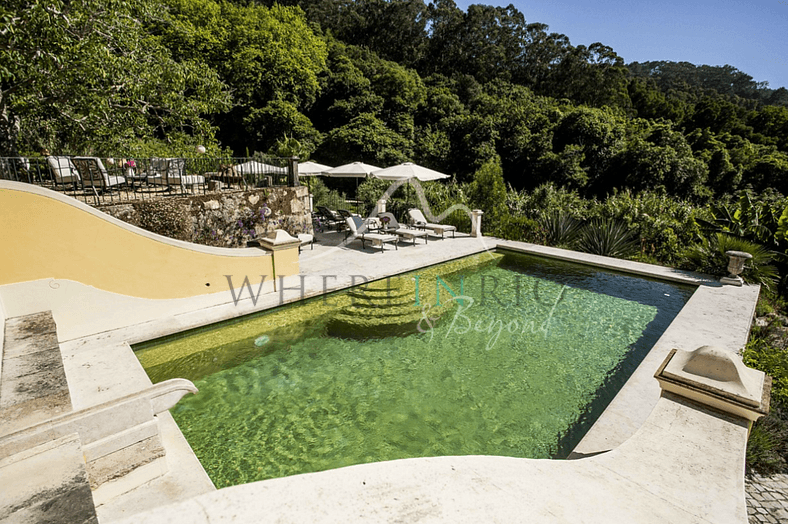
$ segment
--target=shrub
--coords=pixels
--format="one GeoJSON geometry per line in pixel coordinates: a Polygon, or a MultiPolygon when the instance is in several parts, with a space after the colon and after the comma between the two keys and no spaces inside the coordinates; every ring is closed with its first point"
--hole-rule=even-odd
{"type": "Polygon", "coordinates": [[[594,206],[590,213],[594,216],[617,219],[625,222],[630,230],[641,240],[641,258],[645,260],[653,260],[663,264],[674,265],[680,261],[682,250],[687,246],[697,243],[701,238],[701,230],[695,219],[706,214],[692,204],[674,199],[663,194],[648,192],[633,194],[627,190],[610,196],[603,202],[594,206]]]}
{"type": "Polygon", "coordinates": [[[584,225],[580,230],[577,241],[578,250],[592,254],[622,258],[632,257],[638,251],[639,243],[637,238],[623,221],[610,219],[594,219],[584,225]]]}
{"type": "Polygon", "coordinates": [[[748,440],[746,454],[746,474],[772,475],[778,473],[784,473],[788,468],[788,415],[780,402],[773,402],[769,414],[759,420],[754,424],[748,440]]]}
{"type": "Polygon", "coordinates": [[[544,239],[543,231],[538,221],[524,216],[503,215],[494,229],[488,230],[483,221],[482,229],[484,234],[508,240],[529,242],[536,243],[543,243],[544,239]]]}
{"type": "Polygon", "coordinates": [[[581,220],[588,218],[588,212],[593,202],[582,198],[576,191],[570,190],[550,184],[542,184],[530,192],[523,191],[519,192],[510,188],[506,199],[506,203],[510,213],[515,214],[521,214],[530,218],[537,219],[544,214],[560,211],[576,219],[581,220]]]}
{"type": "Polygon", "coordinates": [[[319,206],[325,206],[331,209],[335,209],[340,206],[345,206],[346,195],[335,190],[329,189],[321,179],[317,177],[311,177],[313,178],[310,182],[310,190],[313,197],[313,205],[315,209],[319,206]]]}
{"type": "Polygon", "coordinates": [[[748,366],[763,371],[772,377],[772,383],[771,396],[772,400],[788,407],[788,352],[770,344],[766,337],[760,336],[760,332],[754,329],[752,337],[746,346],[743,355],[743,362],[748,366]]]}
{"type": "Polygon", "coordinates": [[[583,224],[578,220],[560,211],[556,211],[543,215],[538,222],[542,230],[544,240],[548,245],[562,247],[571,247],[577,239],[583,224]]]}

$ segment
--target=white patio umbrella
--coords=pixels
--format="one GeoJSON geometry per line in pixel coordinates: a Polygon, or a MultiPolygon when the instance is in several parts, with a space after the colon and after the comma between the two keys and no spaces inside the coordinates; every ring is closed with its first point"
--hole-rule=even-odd
{"type": "Polygon", "coordinates": [[[336,167],[328,170],[323,173],[327,176],[345,178],[365,178],[373,172],[381,169],[381,168],[361,162],[355,162],[336,167]]]}
{"type": "Polygon", "coordinates": [[[333,168],[327,165],[322,164],[310,161],[300,162],[298,166],[299,172],[299,176],[310,176],[319,175],[333,168]]]}
{"type": "MultiPolygon", "coordinates": [[[[354,162],[327,170],[323,174],[330,177],[345,178],[356,178],[356,192],[358,189],[358,179],[368,177],[373,172],[381,169],[379,167],[361,162],[354,162]]],[[[359,203],[354,201],[357,205],[359,203]]]]}
{"type": "Polygon", "coordinates": [[[372,176],[385,180],[408,180],[415,178],[421,181],[428,181],[449,178],[450,176],[410,162],[406,162],[398,165],[393,166],[373,172],[372,176]]]}
{"type": "Polygon", "coordinates": [[[410,162],[406,162],[401,164],[393,166],[373,172],[372,176],[380,179],[394,181],[407,181],[406,203],[410,196],[409,188],[411,179],[415,178],[421,181],[430,181],[449,178],[450,176],[422,166],[410,162]]]}

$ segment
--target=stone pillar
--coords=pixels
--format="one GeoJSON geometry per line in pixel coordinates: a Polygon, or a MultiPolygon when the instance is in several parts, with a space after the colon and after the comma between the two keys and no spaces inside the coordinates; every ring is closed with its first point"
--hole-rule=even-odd
{"type": "Polygon", "coordinates": [[[299,181],[298,164],[298,157],[290,157],[287,162],[288,184],[289,187],[296,187],[300,185],[299,181]]]}
{"type": "Polygon", "coordinates": [[[482,237],[481,226],[483,211],[476,209],[472,211],[471,221],[472,220],[471,236],[477,238],[482,237]]]}
{"type": "Polygon", "coordinates": [[[386,205],[387,201],[384,199],[380,199],[377,201],[376,210],[376,214],[380,214],[386,212],[386,205]]]}

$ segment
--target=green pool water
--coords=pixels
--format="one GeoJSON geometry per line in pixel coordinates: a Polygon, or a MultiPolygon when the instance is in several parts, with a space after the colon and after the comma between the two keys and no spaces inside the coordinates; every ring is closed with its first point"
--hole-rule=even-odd
{"type": "Polygon", "coordinates": [[[539,458],[564,456],[573,447],[693,293],[690,288],[515,254],[496,254],[429,268],[375,284],[365,293],[344,293],[277,309],[267,314],[136,348],[138,356],[154,382],[177,376],[193,379],[200,392],[183,399],[171,412],[216,487],[370,462],[411,457],[476,454],[539,458]]]}

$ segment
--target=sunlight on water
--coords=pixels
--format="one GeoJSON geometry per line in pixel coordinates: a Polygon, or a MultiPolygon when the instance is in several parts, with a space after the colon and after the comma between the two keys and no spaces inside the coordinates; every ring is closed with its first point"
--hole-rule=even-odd
{"type": "MultiPolygon", "coordinates": [[[[208,337],[218,348],[145,368],[158,380],[193,373],[199,394],[185,398],[170,411],[217,487],[368,462],[410,457],[477,454],[546,458],[562,453],[571,427],[590,425],[589,410],[599,413],[601,393],[605,404],[683,305],[691,292],[685,288],[586,269],[568,272],[563,266],[546,276],[538,269],[510,265],[508,256],[500,264],[454,274],[443,279],[456,295],[462,286],[464,299],[444,290],[440,300],[453,302],[438,322],[431,317],[432,304],[410,298],[409,309],[420,321],[403,335],[364,339],[327,336],[331,308],[320,309],[322,316],[298,323],[296,329],[270,327],[264,334],[259,331],[260,320],[250,326],[242,342],[215,344],[216,331],[202,332],[171,344],[200,344],[191,338],[208,337]],[[620,297],[626,291],[649,297],[620,297]],[[597,291],[610,288],[615,296],[597,291]]],[[[298,305],[272,314],[298,318],[298,305]]],[[[420,286],[435,286],[435,279],[420,273],[420,286]]]]}

